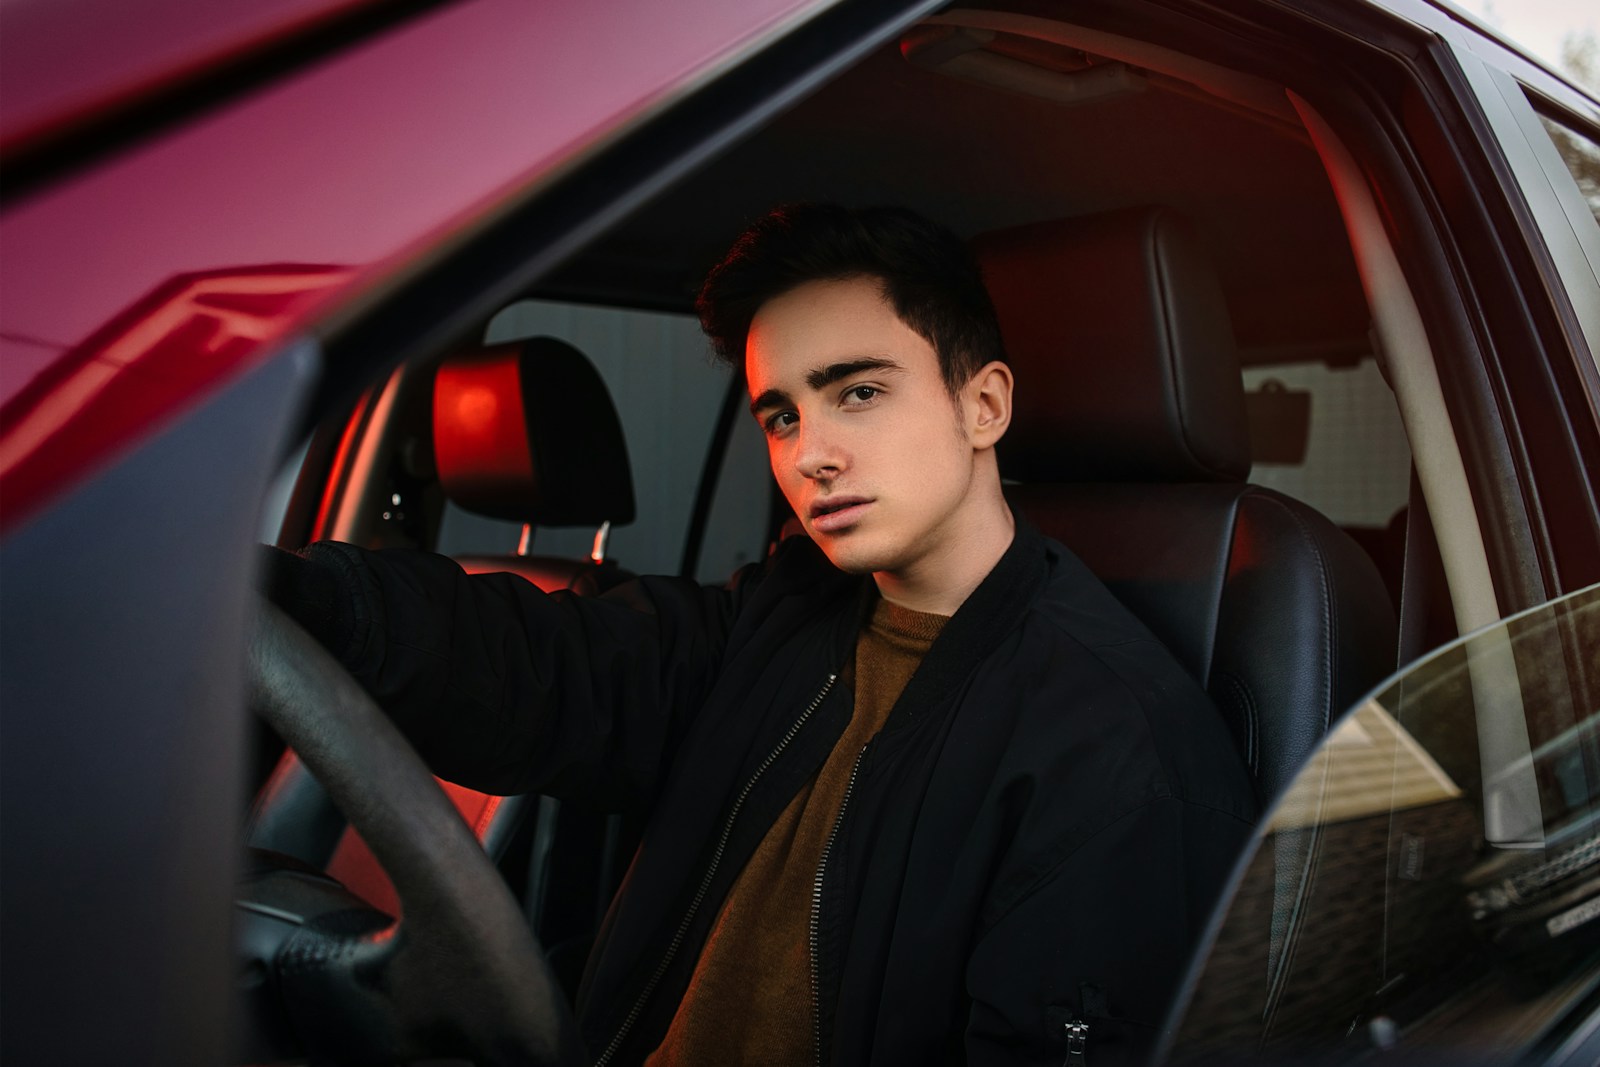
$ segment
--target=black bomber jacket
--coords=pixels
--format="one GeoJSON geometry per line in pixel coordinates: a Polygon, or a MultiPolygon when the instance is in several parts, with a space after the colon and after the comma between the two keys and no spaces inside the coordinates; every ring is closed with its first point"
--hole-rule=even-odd
{"type": "MultiPolygon", "coordinates": [[[[814,886],[810,930],[819,1060],[835,1064],[1135,1062],[1148,1054],[1188,957],[1254,825],[1253,790],[1220,716],[1197,685],[1069,551],[1019,522],[1013,545],[942,631],[876,737],[863,749],[814,886]]],[[[467,576],[447,557],[322,542],[305,551],[320,593],[298,589],[299,613],[382,703],[439,776],[486,792],[543,792],[604,807],[648,810],[644,839],[592,953],[577,1010],[590,1054],[606,1063],[638,1062],[663,1036],[725,894],[777,815],[826,759],[852,712],[852,694],[838,676],[853,653],[867,579],[839,573],[806,538],[794,538],[726,590],[668,578],[640,578],[597,598],[544,593],[512,574],[467,576]]],[[[297,593],[281,582],[274,595],[293,602],[297,593]]]]}

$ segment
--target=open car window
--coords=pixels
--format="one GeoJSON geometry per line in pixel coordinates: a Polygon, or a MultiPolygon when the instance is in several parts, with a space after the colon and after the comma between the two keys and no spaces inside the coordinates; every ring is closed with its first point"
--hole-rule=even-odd
{"type": "Polygon", "coordinates": [[[1468,635],[1396,675],[1336,726],[1274,807],[1214,926],[1215,938],[1191,974],[1189,1000],[1172,1040],[1171,1062],[1224,1061],[1241,1054],[1290,1059],[1317,1050],[1314,1062],[1345,1062],[1395,1047],[1450,1062],[1506,1062],[1536,1047],[1561,1045],[1566,1017],[1600,986],[1600,663],[1600,585],[1468,635]],[[1305,865],[1297,892],[1284,891],[1286,857],[1305,865]]]}

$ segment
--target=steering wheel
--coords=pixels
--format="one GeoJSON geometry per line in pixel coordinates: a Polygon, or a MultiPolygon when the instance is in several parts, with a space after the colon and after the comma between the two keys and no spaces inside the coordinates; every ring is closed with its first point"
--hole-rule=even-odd
{"type": "Polygon", "coordinates": [[[249,644],[249,703],[296,752],[385,869],[402,904],[399,920],[371,908],[320,872],[278,854],[254,853],[239,906],[247,1007],[246,1057],[308,1055],[314,1061],[382,1063],[463,1055],[480,1064],[579,1064],[585,1057],[571,1011],[510,891],[422,761],[364,690],[321,645],[278,608],[262,601],[249,644]]]}

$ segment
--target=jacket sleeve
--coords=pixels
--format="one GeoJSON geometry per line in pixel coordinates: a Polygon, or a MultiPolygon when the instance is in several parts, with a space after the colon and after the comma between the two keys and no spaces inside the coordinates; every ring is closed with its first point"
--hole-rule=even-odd
{"type": "Polygon", "coordinates": [[[972,1005],[965,1037],[969,1064],[1143,1064],[1150,1058],[1194,946],[1205,929],[1214,904],[1252,829],[1235,816],[1164,796],[1127,813],[1099,831],[1047,873],[980,937],[968,962],[967,983],[972,1005]],[[1074,1038],[1068,1027],[1081,1025],[1081,1059],[1070,1058],[1074,1038]]]}
{"type": "Polygon", "coordinates": [[[648,798],[676,740],[714,681],[734,617],[756,578],[731,591],[668,578],[637,579],[598,598],[544,592],[513,574],[467,574],[449,558],[413,550],[370,551],[337,542],[318,542],[290,566],[269,567],[268,592],[303,620],[381,704],[438,776],[484,792],[508,794],[538,790],[611,808],[630,807],[648,798]],[[292,582],[273,578],[274,571],[295,573],[292,582]]]}

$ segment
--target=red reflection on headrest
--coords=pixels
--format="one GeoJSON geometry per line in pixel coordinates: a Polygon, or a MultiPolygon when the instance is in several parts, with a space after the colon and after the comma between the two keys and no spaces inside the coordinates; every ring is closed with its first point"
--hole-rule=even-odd
{"type": "Polygon", "coordinates": [[[467,432],[492,433],[492,424],[498,413],[499,403],[491,390],[481,387],[468,387],[454,401],[456,422],[459,428],[467,432]]]}
{"type": "Polygon", "coordinates": [[[436,373],[434,400],[434,441],[439,478],[448,497],[466,509],[492,514],[510,501],[532,502],[539,488],[529,445],[520,368],[520,346],[507,344],[466,359],[451,360],[441,365],[436,373]]]}

